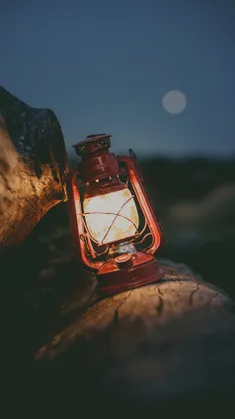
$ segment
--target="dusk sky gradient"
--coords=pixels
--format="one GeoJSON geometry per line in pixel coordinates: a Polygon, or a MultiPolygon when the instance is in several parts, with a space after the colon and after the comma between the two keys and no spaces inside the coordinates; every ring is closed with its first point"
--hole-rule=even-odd
{"type": "Polygon", "coordinates": [[[165,154],[179,156],[190,154],[228,155],[235,154],[235,2],[231,0],[70,0],[63,1],[40,0],[0,0],[1,23],[0,28],[0,84],[31,106],[52,108],[61,123],[68,151],[74,143],[84,139],[86,135],[96,132],[112,133],[114,151],[121,152],[133,148],[137,153],[149,155],[165,154]],[[180,90],[187,96],[187,105],[184,111],[177,115],[170,114],[162,106],[163,95],[171,90],[180,90]]]}

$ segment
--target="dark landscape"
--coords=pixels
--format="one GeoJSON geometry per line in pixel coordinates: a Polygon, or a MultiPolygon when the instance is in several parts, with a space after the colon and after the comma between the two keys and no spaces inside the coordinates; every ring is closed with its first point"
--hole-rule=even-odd
{"type": "MultiPolygon", "coordinates": [[[[158,260],[167,259],[186,264],[195,272],[201,275],[203,279],[225,290],[231,297],[235,299],[234,265],[235,241],[235,159],[227,160],[196,158],[177,160],[164,158],[140,159],[140,164],[151,196],[164,231],[164,242],[157,255],[158,260]]],[[[9,293],[8,298],[4,298],[5,310],[12,316],[9,301],[17,303],[19,318],[23,327],[32,327],[30,337],[25,338],[30,344],[29,352],[35,349],[45,334],[49,325],[48,318],[56,313],[72,281],[79,282],[82,275],[77,272],[77,267],[73,252],[67,203],[63,203],[56,206],[48,212],[35,228],[31,234],[16,252],[15,257],[15,263],[9,265],[5,258],[5,268],[9,286],[5,292],[9,293]],[[33,349],[33,336],[35,330],[35,346],[33,349]],[[19,317],[23,315],[24,321],[19,317]]],[[[71,166],[76,165],[73,160],[71,166]]]]}

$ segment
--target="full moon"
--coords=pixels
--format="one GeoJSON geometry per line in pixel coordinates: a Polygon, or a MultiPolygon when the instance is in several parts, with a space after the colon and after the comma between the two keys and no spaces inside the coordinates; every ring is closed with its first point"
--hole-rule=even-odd
{"type": "Polygon", "coordinates": [[[166,111],[172,114],[180,114],[185,108],[187,104],[187,99],[186,95],[182,92],[177,90],[171,90],[166,93],[163,98],[162,103],[163,106],[166,111]]]}

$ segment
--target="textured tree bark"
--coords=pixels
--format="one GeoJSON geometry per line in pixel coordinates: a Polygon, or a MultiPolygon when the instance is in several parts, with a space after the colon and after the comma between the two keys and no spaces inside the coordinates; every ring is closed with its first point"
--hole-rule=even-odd
{"type": "MultiPolygon", "coordinates": [[[[177,265],[169,261],[162,264],[166,274],[164,280],[144,287],[131,290],[108,298],[100,299],[95,296],[87,295],[88,306],[77,311],[73,320],[66,326],[57,326],[57,331],[49,342],[42,347],[35,356],[36,364],[47,367],[60,367],[60,389],[78,392],[91,400],[99,400],[103,406],[108,402],[115,404],[129,403],[131,407],[144,406],[153,407],[161,401],[168,401],[183,396],[188,398],[200,395],[206,396],[220,394],[231,395],[235,387],[235,319],[233,303],[227,295],[195,275],[185,265],[177,265]]],[[[62,305],[60,317],[69,311],[68,304],[65,311],[62,305]]],[[[70,306],[74,307],[74,297],[71,293],[70,306]]],[[[76,293],[77,307],[79,302],[76,293]]]]}
{"type": "Polygon", "coordinates": [[[66,195],[64,187],[64,177],[67,170],[67,156],[61,128],[57,119],[53,112],[48,109],[36,109],[25,104],[0,86],[0,252],[19,245],[48,210],[59,202],[66,200],[66,195]]]}

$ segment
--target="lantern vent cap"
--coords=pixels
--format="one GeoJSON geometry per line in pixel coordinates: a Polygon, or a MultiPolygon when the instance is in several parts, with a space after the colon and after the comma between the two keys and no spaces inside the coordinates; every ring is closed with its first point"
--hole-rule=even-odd
{"type": "Polygon", "coordinates": [[[86,156],[100,151],[107,150],[111,147],[111,135],[105,134],[106,133],[102,134],[92,134],[87,136],[86,139],[73,145],[73,147],[75,150],[77,155],[80,156],[86,156]]]}

